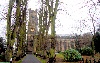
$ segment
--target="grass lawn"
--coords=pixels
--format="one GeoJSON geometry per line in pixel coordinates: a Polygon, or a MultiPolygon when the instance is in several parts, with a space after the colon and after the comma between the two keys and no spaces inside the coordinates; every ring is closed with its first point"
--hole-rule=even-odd
{"type": "Polygon", "coordinates": [[[62,53],[58,53],[57,55],[56,53],[56,63],[67,63],[65,62],[64,61],[64,55],[63,57],[62,53]]]}
{"type": "Polygon", "coordinates": [[[9,62],[0,62],[1,63],[11,63],[9,62]]]}
{"type": "Polygon", "coordinates": [[[59,54],[56,54],[56,58],[60,58],[64,59],[64,57],[61,53],[57,53],[59,54]]]}
{"type": "Polygon", "coordinates": [[[18,61],[14,61],[11,63],[22,63],[22,60],[27,56],[23,56],[25,57],[21,58],[22,59],[18,61]]]}
{"type": "Polygon", "coordinates": [[[42,59],[38,57],[36,58],[42,63],[47,63],[45,59],[42,59]]]}
{"type": "Polygon", "coordinates": [[[41,63],[46,63],[48,62],[44,59],[41,59],[41,58],[37,56],[37,57],[34,55],[41,63]]]}
{"type": "Polygon", "coordinates": [[[18,63],[22,63],[22,59],[17,62],[18,63]]]}
{"type": "MultiPolygon", "coordinates": [[[[67,62],[63,62],[64,56],[60,53],[58,54],[56,54],[56,63],[60,63],[58,62],[62,63],[61,62],[65,63],[67,62]]],[[[49,59],[41,59],[41,58],[37,56],[36,58],[42,63],[47,63],[47,60],[49,59]]]]}
{"type": "MultiPolygon", "coordinates": [[[[64,61],[64,57],[62,53],[58,53],[57,55],[56,53],[56,62],[54,63],[80,63],[80,61],[78,62],[66,62],[64,61]]],[[[100,53],[96,53],[98,54],[95,54],[94,58],[91,56],[81,56],[85,59],[84,60],[88,59],[89,61],[91,58],[92,62],[95,58],[97,62],[99,58],[100,60],[100,53]]],[[[40,63],[47,63],[47,60],[46,59],[42,59],[39,57],[36,58],[40,61],[42,62],[40,63]]]]}
{"type": "Polygon", "coordinates": [[[22,63],[22,59],[18,61],[13,61],[13,63],[22,63]]]}

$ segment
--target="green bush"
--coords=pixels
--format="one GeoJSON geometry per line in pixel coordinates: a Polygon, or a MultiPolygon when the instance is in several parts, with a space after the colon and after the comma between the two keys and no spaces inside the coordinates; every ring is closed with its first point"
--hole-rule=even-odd
{"type": "Polygon", "coordinates": [[[64,51],[64,55],[63,53],[65,61],[78,61],[82,59],[82,58],[81,54],[76,50],[74,49],[71,49],[64,51]]]}
{"type": "Polygon", "coordinates": [[[83,55],[92,55],[93,53],[93,51],[91,47],[85,47],[81,48],[79,52],[83,55]]]}
{"type": "Polygon", "coordinates": [[[5,60],[5,56],[4,55],[0,55],[0,60],[4,61],[5,60]]]}
{"type": "Polygon", "coordinates": [[[58,51],[58,53],[61,53],[61,51],[58,51]]]}

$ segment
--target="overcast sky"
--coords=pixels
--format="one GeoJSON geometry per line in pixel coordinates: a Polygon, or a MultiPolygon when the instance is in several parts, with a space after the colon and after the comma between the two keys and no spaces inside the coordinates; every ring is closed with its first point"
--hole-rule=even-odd
{"type": "MultiPolygon", "coordinates": [[[[100,14],[99,16],[100,12],[100,6],[98,5],[95,7],[97,8],[95,11],[95,9],[92,5],[94,3],[92,2],[86,2],[90,0],[76,0],[78,1],[74,0],[60,0],[60,2],[62,2],[61,6],[60,4],[58,8],[63,10],[59,11],[58,12],[56,22],[56,34],[71,34],[76,33],[80,34],[88,32],[90,32],[91,29],[93,32],[93,28],[92,23],[90,19],[91,19],[89,15],[89,8],[91,8],[91,6],[92,6],[91,12],[94,13],[96,13],[94,19],[96,20],[95,27],[98,22],[100,25],[99,19],[100,21],[100,14]],[[80,28],[82,31],[83,32],[80,32],[80,28]],[[85,25],[82,24],[83,23],[85,23],[85,25]],[[81,24],[80,23],[81,21],[81,24]]],[[[28,8],[32,8],[34,10],[39,8],[39,1],[37,0],[29,0],[28,7],[28,8]]],[[[5,28],[6,24],[6,21],[2,20],[0,22],[0,36],[5,36],[6,31],[5,33],[6,26],[5,28]]],[[[0,14],[2,10],[3,12],[4,5],[5,7],[8,3],[8,0],[0,0],[0,6],[1,4],[0,9],[1,9],[0,12],[0,14]]],[[[92,0],[96,3],[97,3],[98,0],[92,0]]],[[[1,14],[0,17],[1,18],[2,18],[1,14]]]]}
{"type": "MultiPolygon", "coordinates": [[[[96,2],[99,0],[92,0],[94,1],[92,2],[93,1],[87,0],[76,0],[78,1],[74,0],[60,0],[60,2],[62,2],[61,6],[60,4],[58,8],[61,9],[62,9],[62,10],[58,12],[56,22],[56,33],[59,34],[74,34],[72,33],[82,34],[88,32],[90,32],[91,29],[93,32],[93,25],[91,19],[89,15],[89,10],[92,6],[91,12],[93,12],[90,14],[96,13],[94,18],[97,22],[96,21],[95,26],[96,26],[98,22],[99,24],[100,22],[99,22],[100,18],[98,14],[100,14],[100,6],[96,4],[98,3],[96,2]],[[97,5],[97,7],[96,5],[97,9],[95,10],[93,9],[95,9],[93,5],[92,7],[93,3],[93,2],[97,5]],[[97,16],[98,19],[96,19],[97,16]],[[82,32],[80,32],[81,29],[82,32]],[[81,21],[81,25],[80,23],[81,21]]],[[[29,7],[35,10],[36,9],[37,9],[39,5],[39,1],[37,0],[29,0],[29,7]]]]}

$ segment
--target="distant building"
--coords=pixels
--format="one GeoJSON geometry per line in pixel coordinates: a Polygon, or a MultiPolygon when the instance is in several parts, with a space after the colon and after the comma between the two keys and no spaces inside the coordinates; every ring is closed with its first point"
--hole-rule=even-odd
{"type": "Polygon", "coordinates": [[[34,35],[38,33],[37,27],[38,25],[37,12],[37,10],[34,11],[34,10],[29,9],[29,16],[28,29],[27,36],[28,48],[29,48],[28,51],[29,49],[32,50],[32,47],[31,47],[33,44],[34,39],[34,35]]]}
{"type": "Polygon", "coordinates": [[[57,39],[56,46],[56,52],[60,51],[64,51],[70,49],[71,48],[75,48],[75,39],[70,38],[72,39],[66,38],[57,38],[56,41],[57,39]]]}
{"type": "Polygon", "coordinates": [[[29,16],[28,29],[28,34],[27,32],[28,37],[28,41],[29,43],[32,39],[33,40],[34,35],[37,34],[37,28],[38,24],[37,15],[37,11],[35,10],[36,11],[29,9],[29,16]]]}
{"type": "MultiPolygon", "coordinates": [[[[38,24],[37,11],[35,10],[36,11],[29,9],[29,17],[28,28],[27,37],[28,47],[28,51],[32,51],[33,49],[32,45],[34,41],[34,35],[37,34],[38,34],[38,29],[37,28],[38,24]]],[[[75,39],[71,38],[72,39],[66,38],[57,38],[56,49],[56,51],[63,51],[71,48],[75,48],[75,39]]],[[[49,46],[48,45],[48,47],[49,47],[49,46]]]]}

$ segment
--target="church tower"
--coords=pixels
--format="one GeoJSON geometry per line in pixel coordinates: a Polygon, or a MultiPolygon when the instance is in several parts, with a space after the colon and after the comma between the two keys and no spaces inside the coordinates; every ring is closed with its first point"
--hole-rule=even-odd
{"type": "Polygon", "coordinates": [[[37,11],[35,10],[36,11],[29,9],[29,16],[28,29],[28,41],[34,40],[33,39],[34,35],[37,34],[37,28],[38,22],[37,15],[37,11]]]}
{"type": "Polygon", "coordinates": [[[38,33],[37,28],[38,24],[37,13],[36,9],[35,11],[30,9],[29,10],[29,18],[28,27],[27,38],[28,46],[28,50],[30,51],[34,49],[32,49],[32,45],[34,41],[34,35],[38,33]],[[30,49],[31,50],[29,50],[29,49],[30,49]]]}

